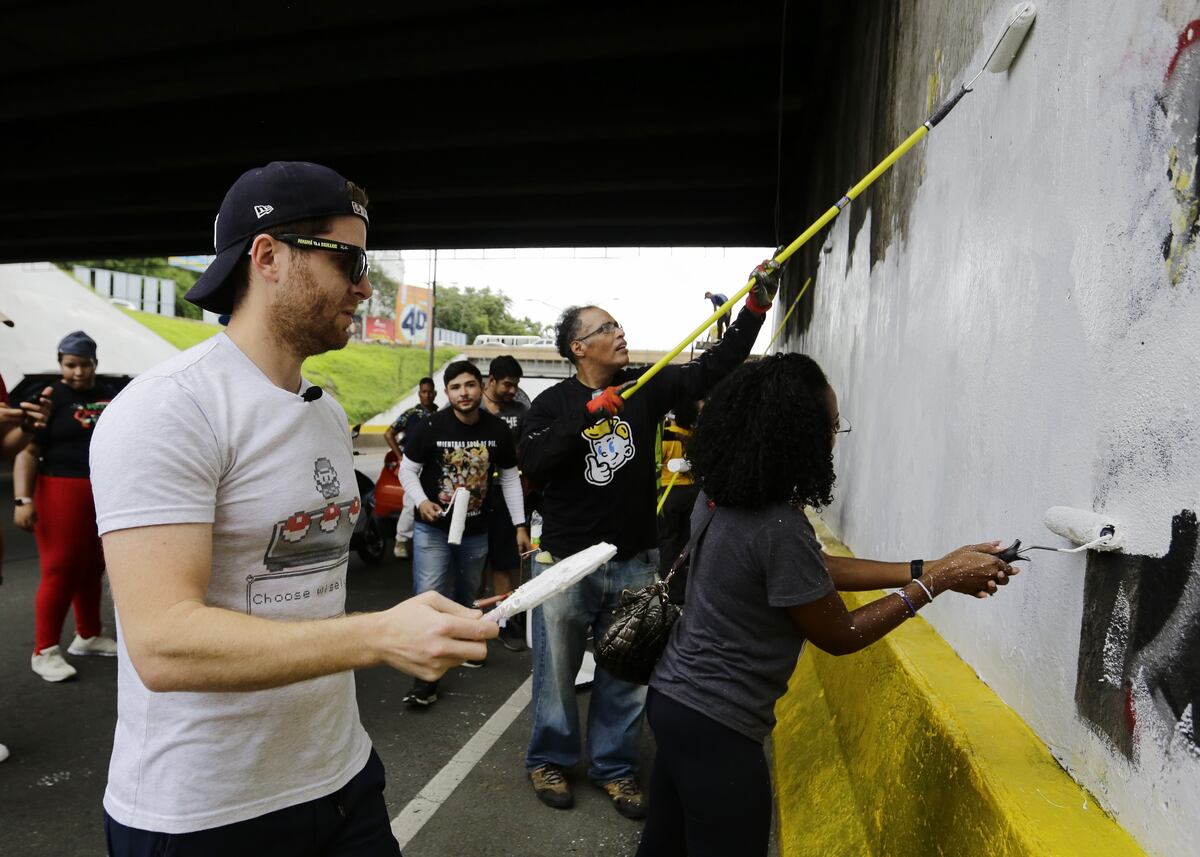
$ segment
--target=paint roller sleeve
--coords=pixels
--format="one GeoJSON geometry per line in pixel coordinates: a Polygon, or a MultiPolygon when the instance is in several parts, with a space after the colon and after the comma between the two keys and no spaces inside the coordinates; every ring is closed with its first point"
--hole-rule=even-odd
{"type": "Polygon", "coordinates": [[[1095,546],[1096,550],[1112,551],[1121,549],[1123,533],[1117,522],[1110,517],[1090,511],[1061,506],[1057,506],[1049,508],[1045,515],[1045,525],[1051,531],[1079,545],[1091,543],[1107,535],[1112,534],[1107,542],[1095,546]]]}

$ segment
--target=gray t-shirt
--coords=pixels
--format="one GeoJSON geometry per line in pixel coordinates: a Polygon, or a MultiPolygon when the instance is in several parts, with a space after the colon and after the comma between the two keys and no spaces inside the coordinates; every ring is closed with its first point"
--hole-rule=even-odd
{"type": "MultiPolygon", "coordinates": [[[[718,507],[690,564],[684,613],[673,629],[665,652],[654,672],[649,685],[661,693],[760,743],[765,740],[775,725],[774,705],[787,688],[805,639],[784,608],[817,601],[835,589],[811,525],[801,509],[781,504],[758,509],[718,507]]],[[[707,496],[701,493],[693,510],[691,526],[695,532],[707,513],[707,496]]]]}
{"type": "MultiPolygon", "coordinates": [[[[209,606],[275,622],[327,619],[344,615],[350,538],[363,506],[359,497],[345,412],[329,394],[310,402],[275,385],[223,332],[138,376],[107,408],[91,443],[91,469],[99,532],[173,524],[212,524],[211,573],[203,602],[209,606]]],[[[232,824],[332,794],[366,765],[371,743],[359,719],[353,672],[345,671],[269,689],[244,692],[151,692],[134,668],[122,633],[118,638],[117,722],[104,807],[115,820],[130,827],[175,834],[232,824]]],[[[178,573],[169,556],[161,556],[159,574],[178,573]]]]}

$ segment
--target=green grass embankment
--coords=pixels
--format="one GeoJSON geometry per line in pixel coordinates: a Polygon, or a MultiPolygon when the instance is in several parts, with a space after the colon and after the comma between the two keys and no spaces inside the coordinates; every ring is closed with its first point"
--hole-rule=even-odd
{"type": "MultiPolygon", "coordinates": [[[[351,423],[362,422],[387,409],[409,392],[428,371],[428,352],[423,349],[359,343],[352,343],[344,349],[315,356],[305,361],[302,371],[305,377],[334,395],[343,406],[351,423]]],[[[132,317],[179,349],[186,349],[218,333],[222,328],[193,320],[159,316],[154,314],[124,310],[132,317]]],[[[443,365],[459,352],[453,348],[437,348],[435,352],[435,366],[443,365]]]]}

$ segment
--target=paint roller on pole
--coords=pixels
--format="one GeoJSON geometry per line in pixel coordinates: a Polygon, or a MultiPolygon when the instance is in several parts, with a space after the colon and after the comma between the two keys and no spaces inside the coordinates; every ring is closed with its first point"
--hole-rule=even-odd
{"type": "MultiPolygon", "coordinates": [[[[974,84],[984,71],[1003,74],[1011,65],[1036,17],[1036,7],[1031,1],[1017,4],[1010,12],[1004,29],[978,73],[957,92],[941,104],[928,119],[790,244],[778,251],[772,259],[780,266],[891,167],[918,142],[943,120],[966,94],[971,91],[974,84]]],[[[628,399],[668,364],[755,287],[756,279],[752,277],[747,283],[684,338],[680,344],[644,372],[632,385],[621,391],[622,398],[628,399]]]]}
{"type": "Polygon", "coordinates": [[[1085,510],[1062,506],[1050,507],[1045,514],[1045,525],[1049,530],[1078,545],[1073,548],[1068,548],[1037,545],[1022,547],[1020,538],[997,555],[1006,562],[1029,561],[1029,557],[1020,555],[1032,550],[1039,550],[1074,554],[1091,550],[1106,551],[1120,550],[1123,543],[1123,534],[1119,525],[1111,516],[1085,510]]]}

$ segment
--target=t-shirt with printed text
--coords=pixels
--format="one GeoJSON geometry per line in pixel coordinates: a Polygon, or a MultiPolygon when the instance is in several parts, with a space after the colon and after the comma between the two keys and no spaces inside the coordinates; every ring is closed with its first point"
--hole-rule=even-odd
{"type": "MultiPolygon", "coordinates": [[[[140,375],[112,401],[97,427],[90,450],[99,532],[181,523],[212,525],[212,558],[204,605],[275,621],[321,620],[344,615],[350,537],[362,507],[355,478],[347,416],[329,394],[310,402],[274,384],[223,332],[140,375]]],[[[353,671],[341,672],[275,688],[249,692],[150,692],[130,661],[123,631],[118,641],[118,717],[104,805],[111,817],[126,826],[166,833],[184,833],[235,823],[335,793],[364,767],[371,743],[359,720],[353,671]]],[[[161,575],[180,574],[169,555],[157,558],[161,575]]]]}
{"type": "Polygon", "coordinates": [[[98,379],[90,390],[76,390],[61,381],[52,385],[52,410],[46,428],[35,434],[34,441],[40,448],[39,472],[48,476],[85,478],[89,476],[89,447],[95,427],[103,411],[116,394],[116,387],[107,379],[98,379]]]}
{"type": "MultiPolygon", "coordinates": [[[[492,471],[514,467],[517,463],[516,449],[512,434],[505,421],[480,408],[478,422],[472,425],[463,424],[451,407],[438,412],[415,427],[405,446],[405,455],[412,462],[422,466],[420,481],[427,498],[446,508],[458,487],[465,487],[470,494],[465,531],[468,535],[487,531],[487,511],[491,508],[486,504],[492,471]]],[[[449,528],[451,518],[447,515],[437,519],[433,525],[445,529],[449,528]]]]}

